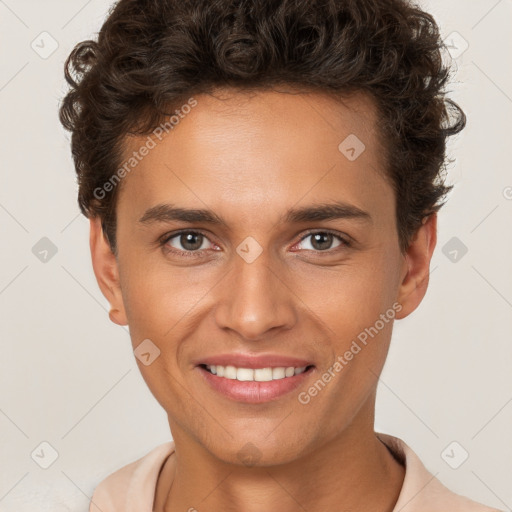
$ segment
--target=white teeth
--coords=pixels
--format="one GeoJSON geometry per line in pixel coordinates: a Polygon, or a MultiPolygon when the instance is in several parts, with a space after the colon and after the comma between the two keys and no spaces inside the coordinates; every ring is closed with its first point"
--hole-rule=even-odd
{"type": "Polygon", "coordinates": [[[232,379],[232,380],[236,379],[237,375],[237,369],[233,366],[226,366],[224,370],[224,378],[232,379]]]}
{"type": "Polygon", "coordinates": [[[285,376],[286,368],[282,367],[277,367],[279,368],[273,368],[272,373],[273,380],[277,379],[281,379],[285,378],[285,376]]]}
{"type": "Polygon", "coordinates": [[[240,381],[253,381],[254,379],[254,369],[238,368],[236,371],[236,379],[240,381]]]}
{"type": "Polygon", "coordinates": [[[264,368],[260,369],[256,369],[254,372],[254,380],[257,381],[263,382],[270,381],[273,379],[273,375],[272,368],[264,368]]]}
{"type": "Polygon", "coordinates": [[[230,365],[226,366],[216,365],[206,365],[206,367],[212,374],[233,380],[244,381],[250,381],[267,382],[273,380],[278,380],[294,376],[304,372],[307,367],[283,367],[251,369],[247,368],[238,368],[230,365]]]}
{"type": "Polygon", "coordinates": [[[295,368],[293,367],[287,367],[285,370],[285,377],[290,377],[294,375],[295,373],[295,368]]]}

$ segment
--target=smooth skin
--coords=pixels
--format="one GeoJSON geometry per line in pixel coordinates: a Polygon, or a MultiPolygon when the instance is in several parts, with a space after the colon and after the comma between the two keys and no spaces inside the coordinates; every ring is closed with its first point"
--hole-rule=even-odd
{"type": "MultiPolygon", "coordinates": [[[[158,480],[154,511],[160,512],[207,511],[323,512],[327,510],[392,512],[406,472],[374,434],[374,415],[377,383],[390,347],[392,320],[306,405],[299,403],[298,394],[312,386],[361,333],[396,303],[402,306],[395,319],[407,317],[420,303],[427,290],[430,262],[436,242],[436,214],[425,219],[404,255],[399,250],[393,190],[383,171],[383,152],[376,135],[376,112],[371,99],[359,93],[342,101],[319,93],[288,91],[265,90],[252,93],[231,89],[217,89],[214,95],[197,95],[197,105],[123,180],[117,204],[117,258],[111,253],[97,217],[90,220],[90,244],[94,271],[101,290],[112,306],[111,320],[120,325],[129,325],[133,348],[148,338],[162,351],[149,367],[136,360],[151,392],[166,411],[177,452],[167,460],[158,480]],[[231,352],[274,353],[308,359],[316,366],[300,389],[267,403],[245,404],[226,398],[206,385],[193,361],[203,357],[231,352]],[[340,200],[367,212],[371,219],[343,218],[286,223],[281,218],[290,209],[334,202],[340,200]],[[211,209],[225,224],[177,221],[139,222],[147,210],[165,202],[184,209],[211,209]],[[365,144],[365,151],[353,162],[340,152],[338,145],[352,133],[365,144]],[[254,262],[248,264],[235,250],[250,235],[264,250],[254,262]],[[259,459],[250,467],[237,457],[248,442],[257,447],[259,459]],[[200,234],[188,238],[180,235],[167,239],[181,228],[200,234]],[[334,233],[316,237],[307,231],[334,233]]],[[[131,138],[126,157],[141,146],[147,137],[131,138]]]]}

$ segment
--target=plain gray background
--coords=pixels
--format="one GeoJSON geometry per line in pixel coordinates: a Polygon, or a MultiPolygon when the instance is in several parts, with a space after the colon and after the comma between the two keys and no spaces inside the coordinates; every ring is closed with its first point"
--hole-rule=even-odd
{"type": "MultiPolygon", "coordinates": [[[[2,263],[0,269],[1,352],[0,365],[0,511],[86,511],[94,487],[105,476],[171,438],[165,414],[147,388],[136,366],[127,329],[110,323],[107,302],[100,293],[92,271],[88,242],[88,221],[78,213],[75,176],[70,154],[69,134],[61,128],[57,115],[58,104],[67,89],[63,77],[63,63],[76,42],[95,37],[112,2],[106,0],[0,1],[0,55],[1,161],[0,214],[2,263]],[[45,470],[36,455],[43,450],[48,464],[52,448],[40,443],[49,443],[59,457],[45,470]]],[[[448,182],[456,186],[439,218],[438,244],[432,261],[430,286],[422,305],[408,318],[395,322],[393,341],[379,387],[376,429],[402,438],[416,451],[428,469],[452,490],[503,510],[512,510],[512,345],[511,341],[512,313],[512,182],[510,141],[512,104],[512,0],[428,0],[420,4],[438,20],[444,37],[450,38],[456,71],[450,89],[468,116],[468,128],[449,144],[450,156],[456,160],[448,168],[448,182]],[[446,452],[459,461],[466,450],[470,457],[455,470],[447,462],[446,452]]]]}

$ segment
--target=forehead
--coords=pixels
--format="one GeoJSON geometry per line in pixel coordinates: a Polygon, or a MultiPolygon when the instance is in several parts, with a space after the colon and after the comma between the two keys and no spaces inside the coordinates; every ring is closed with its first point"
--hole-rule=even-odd
{"type": "MultiPolygon", "coordinates": [[[[143,214],[143,209],[164,202],[180,203],[188,207],[235,208],[241,218],[245,215],[252,216],[264,207],[274,212],[281,204],[284,209],[306,198],[311,202],[318,199],[347,200],[363,208],[363,204],[386,207],[391,190],[384,177],[382,153],[376,128],[376,112],[373,102],[365,95],[356,95],[340,100],[318,93],[263,91],[252,92],[218,88],[214,93],[194,96],[195,106],[182,110],[178,123],[159,140],[151,134],[155,144],[124,179],[117,209],[127,208],[134,215],[143,214]]],[[[131,138],[127,144],[126,158],[141,148],[148,140],[147,136],[131,138]]]]}

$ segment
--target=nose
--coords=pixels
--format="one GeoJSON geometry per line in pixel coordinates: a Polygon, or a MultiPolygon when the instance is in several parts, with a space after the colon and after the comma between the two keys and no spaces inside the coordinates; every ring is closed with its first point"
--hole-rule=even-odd
{"type": "Polygon", "coordinates": [[[254,341],[261,340],[278,331],[292,328],[296,321],[296,310],[294,306],[294,296],[289,286],[279,274],[278,266],[271,268],[269,260],[263,252],[255,261],[249,263],[236,254],[231,271],[227,275],[223,284],[215,311],[215,319],[219,328],[236,332],[243,339],[254,341]]]}

